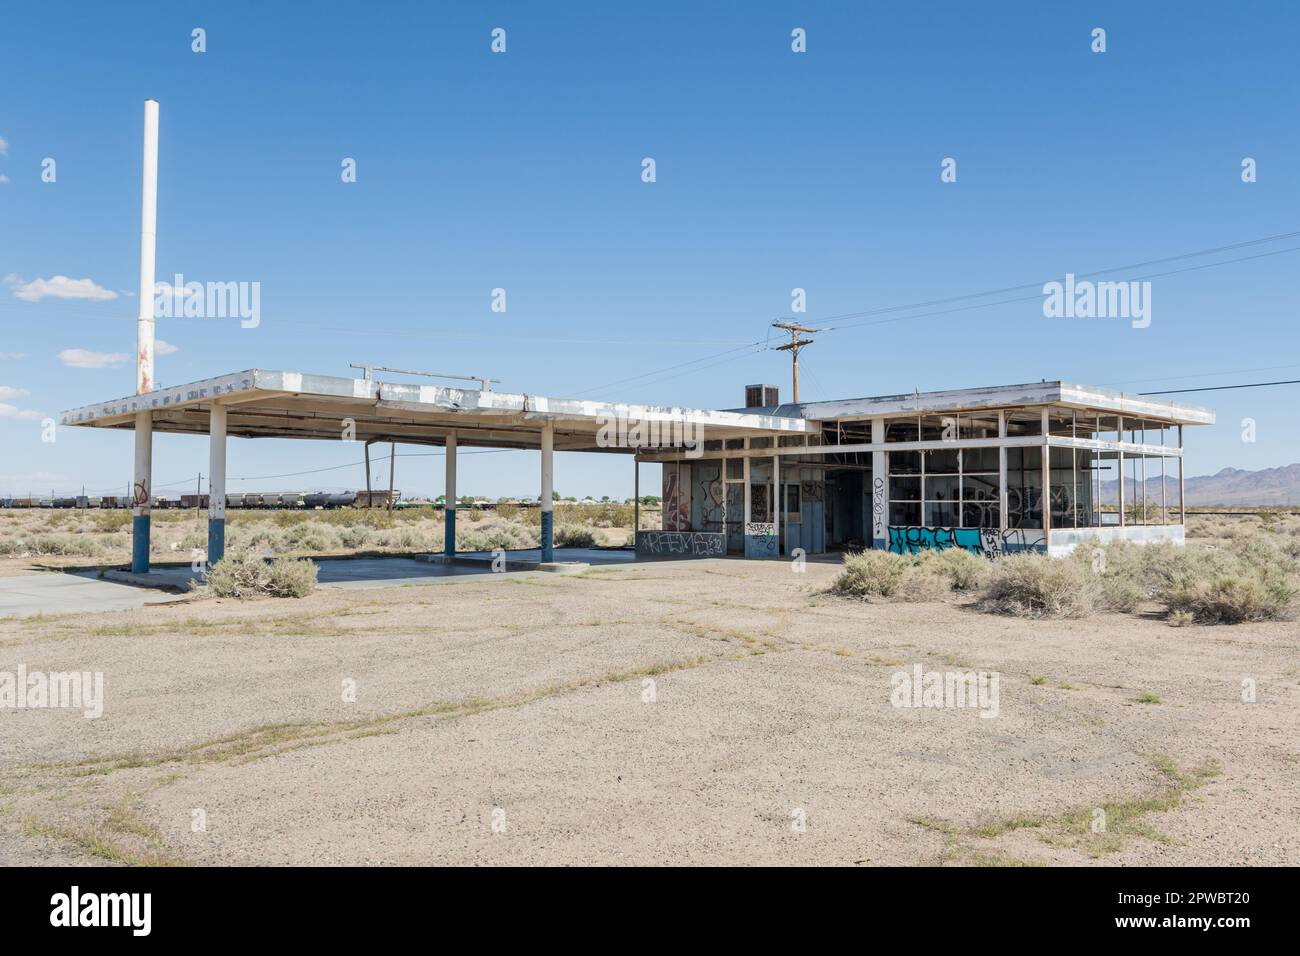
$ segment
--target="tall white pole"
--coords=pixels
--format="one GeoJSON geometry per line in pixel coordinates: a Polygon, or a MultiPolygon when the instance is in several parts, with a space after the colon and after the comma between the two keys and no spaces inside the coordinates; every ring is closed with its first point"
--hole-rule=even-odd
{"type": "Polygon", "coordinates": [[[154,360],[155,324],[153,307],[155,276],[157,201],[159,102],[149,98],[144,105],[144,134],[140,261],[140,284],[137,329],[137,394],[146,394],[154,389],[154,360]]]}
{"type": "MultiPolygon", "coordinates": [[[[159,103],[155,100],[145,100],[144,122],[140,275],[140,286],[137,328],[137,395],[147,396],[154,388],[154,334],[153,295],[155,270],[159,103]]],[[[137,573],[149,572],[151,499],[152,417],[150,410],[137,411],[135,426],[135,466],[133,495],[132,550],[132,570],[137,573]]]]}

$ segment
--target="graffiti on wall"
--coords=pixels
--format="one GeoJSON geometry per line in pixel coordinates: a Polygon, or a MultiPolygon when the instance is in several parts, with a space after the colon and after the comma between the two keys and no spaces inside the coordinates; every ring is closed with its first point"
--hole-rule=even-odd
{"type": "Polygon", "coordinates": [[[1026,550],[1046,550],[1045,536],[1041,530],[983,528],[960,528],[917,526],[889,526],[889,551],[900,554],[914,554],[927,550],[940,550],[954,547],[961,548],[975,554],[991,556],[1026,550]]]}
{"type": "Polygon", "coordinates": [[[640,531],[636,537],[636,551],[638,555],[669,557],[719,557],[725,555],[725,537],[724,533],[705,532],[652,531],[640,531]]]}
{"type": "Polygon", "coordinates": [[[777,527],[774,522],[747,522],[745,526],[745,557],[774,558],[778,556],[779,550],[777,527]]]}
{"type": "Polygon", "coordinates": [[[689,484],[683,487],[680,479],[683,470],[689,482],[689,466],[676,465],[663,467],[663,530],[668,531],[687,531],[690,527],[690,491],[689,484]]]}
{"type": "Polygon", "coordinates": [[[882,540],[885,536],[885,480],[883,476],[874,479],[872,510],[873,514],[873,537],[882,540]]]}
{"type": "Polygon", "coordinates": [[[725,514],[724,499],[724,483],[720,477],[702,475],[698,485],[701,495],[701,523],[705,526],[722,526],[725,514]]]}

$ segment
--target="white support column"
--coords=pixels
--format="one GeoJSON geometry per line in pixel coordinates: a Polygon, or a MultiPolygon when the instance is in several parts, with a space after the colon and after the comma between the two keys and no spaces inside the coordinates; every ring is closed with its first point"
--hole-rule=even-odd
{"type": "MultiPolygon", "coordinates": [[[[1007,460],[1007,446],[1003,443],[998,446],[999,478],[999,513],[1000,517],[999,530],[1005,532],[1008,528],[1008,501],[1007,460]]],[[[998,411],[998,428],[999,438],[1005,441],[1007,434],[1006,411],[998,411]]]]}
{"type": "MultiPolygon", "coordinates": [[[[740,524],[742,540],[742,554],[747,550],[747,543],[748,539],[747,526],[750,521],[752,501],[751,490],[751,458],[746,454],[743,466],[743,511],[740,524]]],[[[745,450],[748,451],[749,445],[749,439],[745,438],[745,450]]]]}
{"type": "Polygon", "coordinates": [[[152,486],[151,470],[152,460],[152,415],[150,411],[139,411],[135,419],[135,455],[134,468],[132,538],[132,572],[137,573],[149,573],[150,525],[152,486]]]}
{"type": "Polygon", "coordinates": [[[455,555],[457,485],[457,434],[451,430],[445,440],[444,551],[446,557],[451,558],[455,555]]]}
{"type": "MultiPolygon", "coordinates": [[[[872,479],[871,508],[872,548],[886,551],[889,546],[888,534],[890,494],[888,468],[888,452],[875,450],[872,454],[872,479]]],[[[876,418],[871,421],[872,444],[883,444],[885,440],[885,422],[883,418],[876,418]]]]}
{"type": "Polygon", "coordinates": [[[554,560],[553,543],[553,459],[554,425],[548,421],[543,425],[541,433],[541,561],[548,564],[554,560]]]}
{"type": "Polygon", "coordinates": [[[1050,415],[1048,407],[1044,406],[1041,412],[1041,430],[1044,443],[1041,447],[1041,472],[1042,492],[1041,509],[1045,544],[1050,548],[1051,514],[1051,449],[1047,441],[1050,431],[1050,415]]]}
{"type": "MultiPolygon", "coordinates": [[[[1118,454],[1117,460],[1118,464],[1119,525],[1122,529],[1126,525],[1125,510],[1125,475],[1124,470],[1125,458],[1122,449],[1118,454]]],[[[1116,437],[1118,441],[1123,442],[1123,418],[1118,416],[1116,437]]]]}
{"type": "Polygon", "coordinates": [[[209,567],[215,566],[224,556],[226,496],[227,423],[228,413],[226,406],[213,404],[210,414],[209,494],[208,547],[207,562],[209,567]]]}
{"type": "MultiPolygon", "coordinates": [[[[783,548],[785,537],[785,511],[781,478],[780,461],[780,454],[773,454],[773,482],[774,486],[773,503],[775,509],[773,513],[773,521],[778,540],[777,556],[784,554],[783,548]]],[[[777,441],[777,437],[773,436],[773,442],[777,441]]]]}
{"type": "Polygon", "coordinates": [[[1185,501],[1184,438],[1184,426],[1180,424],[1178,428],[1178,445],[1180,453],[1178,457],[1178,470],[1179,492],[1178,496],[1179,508],[1179,524],[1185,526],[1186,522],[1185,501]]]}

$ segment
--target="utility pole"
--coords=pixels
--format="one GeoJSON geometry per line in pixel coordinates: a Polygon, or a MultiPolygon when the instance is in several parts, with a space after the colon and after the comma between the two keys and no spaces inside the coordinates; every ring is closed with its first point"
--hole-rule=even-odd
{"type": "Polygon", "coordinates": [[[195,499],[196,505],[196,521],[201,522],[201,482],[203,477],[201,472],[197,475],[196,482],[196,495],[195,499]]]}
{"type": "Polygon", "coordinates": [[[793,403],[799,403],[799,379],[798,356],[799,349],[813,343],[813,339],[800,339],[799,333],[811,333],[819,330],[794,323],[773,322],[773,327],[789,331],[791,335],[791,342],[777,348],[778,351],[790,351],[792,355],[793,377],[793,403]]]}

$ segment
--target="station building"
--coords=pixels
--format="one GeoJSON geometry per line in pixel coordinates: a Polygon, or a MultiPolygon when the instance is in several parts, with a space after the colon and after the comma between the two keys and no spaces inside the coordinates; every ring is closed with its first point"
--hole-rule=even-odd
{"type": "Polygon", "coordinates": [[[662,465],[660,528],[643,528],[638,508],[636,546],[638,557],[778,557],[871,547],[905,553],[952,546],[987,555],[1029,550],[1061,555],[1086,542],[1184,540],[1184,428],[1214,423],[1215,413],[1207,408],[1060,381],[782,405],[772,386],[749,386],[744,408],[721,410],[586,401],[490,390],[486,382],[476,389],[255,369],[70,410],[61,417],[63,425],[136,431],[135,571],[147,571],[153,432],[204,434],[210,436],[209,562],[224,554],[226,436],[388,442],[446,448],[447,556],[455,556],[456,451],[460,446],[539,450],[538,488],[542,512],[542,562],[553,562],[552,477],[556,451],[605,452],[632,456],[638,498],[642,463],[662,465]]]}

